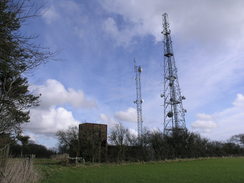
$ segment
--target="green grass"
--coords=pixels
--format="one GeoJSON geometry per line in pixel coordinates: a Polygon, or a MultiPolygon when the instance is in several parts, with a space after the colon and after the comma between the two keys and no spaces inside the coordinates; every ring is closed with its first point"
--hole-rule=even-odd
{"type": "Polygon", "coordinates": [[[244,158],[215,158],[217,159],[193,160],[181,161],[146,163],[142,164],[134,163],[122,165],[111,164],[83,166],[79,167],[66,167],[58,165],[54,163],[46,164],[43,162],[36,163],[45,177],[40,183],[244,183],[244,158]]]}

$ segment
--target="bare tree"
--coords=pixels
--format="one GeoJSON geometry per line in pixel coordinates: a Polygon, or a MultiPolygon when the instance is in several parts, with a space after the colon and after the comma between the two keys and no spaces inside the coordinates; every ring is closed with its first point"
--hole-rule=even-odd
{"type": "Polygon", "coordinates": [[[66,130],[59,130],[56,134],[57,138],[58,136],[59,146],[60,152],[64,153],[68,153],[72,156],[77,156],[79,155],[79,151],[78,134],[78,127],[76,126],[71,126],[66,130]]]}
{"type": "Polygon", "coordinates": [[[117,161],[120,161],[124,159],[126,147],[128,145],[129,141],[128,142],[129,133],[128,129],[124,127],[121,123],[117,123],[112,129],[110,133],[109,139],[111,143],[117,146],[118,150],[117,157],[117,161]]]}

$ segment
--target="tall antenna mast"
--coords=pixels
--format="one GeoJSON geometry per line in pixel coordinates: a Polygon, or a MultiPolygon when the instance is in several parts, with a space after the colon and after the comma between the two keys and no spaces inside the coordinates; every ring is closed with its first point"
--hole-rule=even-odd
{"type": "Polygon", "coordinates": [[[142,115],[142,105],[143,101],[141,95],[141,74],[142,70],[141,66],[137,66],[136,63],[135,58],[134,61],[134,69],[136,77],[135,76],[136,84],[136,100],[133,102],[136,104],[137,108],[137,123],[138,137],[140,138],[142,134],[142,126],[143,122],[142,115]]]}
{"type": "Polygon", "coordinates": [[[185,97],[181,95],[181,93],[178,79],[177,70],[175,62],[173,50],[171,36],[171,32],[169,28],[168,16],[166,12],[163,15],[163,31],[161,32],[163,35],[164,39],[163,44],[164,42],[164,91],[162,95],[160,96],[164,98],[164,132],[165,134],[169,134],[173,132],[173,131],[184,130],[186,129],[185,120],[185,115],[186,111],[183,107],[182,100],[186,99],[185,98],[185,97]]]}

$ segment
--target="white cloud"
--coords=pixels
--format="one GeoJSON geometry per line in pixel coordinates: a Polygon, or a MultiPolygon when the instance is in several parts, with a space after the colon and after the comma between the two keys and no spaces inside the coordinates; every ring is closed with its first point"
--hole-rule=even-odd
{"type": "Polygon", "coordinates": [[[58,143],[56,138],[52,135],[42,134],[38,134],[34,132],[25,131],[24,135],[26,135],[30,137],[30,140],[34,142],[34,143],[41,144],[47,147],[47,148],[51,148],[54,149],[54,148],[57,144],[58,143]]]}
{"type": "Polygon", "coordinates": [[[222,111],[211,114],[201,114],[197,116],[198,119],[194,122],[192,124],[192,128],[203,130],[201,132],[205,133],[203,135],[212,139],[219,140],[225,140],[236,134],[243,133],[244,131],[244,112],[243,108],[244,104],[244,95],[242,94],[238,94],[232,106],[223,110],[222,111]]]}
{"type": "MultiPolygon", "coordinates": [[[[119,20],[110,18],[106,20],[112,37],[119,43],[123,40],[128,43],[132,42],[134,37],[139,36],[153,35],[156,41],[161,41],[162,37],[161,33],[162,29],[162,13],[167,12],[169,15],[169,19],[172,32],[174,48],[178,49],[175,52],[180,84],[182,88],[182,93],[188,98],[184,103],[189,112],[197,109],[213,102],[216,98],[223,97],[225,92],[235,89],[235,85],[239,83],[243,83],[244,73],[243,51],[244,39],[244,12],[241,10],[244,5],[244,1],[238,0],[232,3],[226,0],[220,2],[211,0],[201,1],[189,0],[181,1],[159,0],[149,1],[151,0],[126,0],[122,1],[116,0],[102,0],[101,3],[105,10],[116,15],[123,16],[119,20]],[[128,39],[123,39],[124,36],[128,39]]],[[[154,90],[158,93],[158,87],[154,90]]],[[[155,64],[159,65],[159,61],[155,64]]]]}
{"type": "MultiPolygon", "coordinates": [[[[155,0],[154,1],[148,0],[102,0],[101,5],[108,11],[117,14],[122,15],[125,21],[130,22],[134,28],[127,28],[136,33],[138,32],[142,35],[152,34],[158,42],[162,39],[160,34],[162,25],[161,15],[165,12],[169,13],[171,25],[174,27],[174,33],[181,34],[181,37],[187,40],[194,40],[198,39],[202,42],[215,41],[220,43],[221,42],[229,41],[231,37],[239,38],[243,33],[244,25],[243,21],[244,15],[242,8],[244,6],[244,2],[240,0],[231,3],[227,0],[221,1],[215,1],[209,0],[203,1],[187,0],[183,1],[155,0]]],[[[121,33],[126,33],[122,31],[121,33]]]]}
{"type": "Polygon", "coordinates": [[[42,16],[45,21],[47,24],[51,24],[52,23],[60,18],[60,16],[57,11],[52,5],[50,8],[49,6],[49,8],[42,11],[42,16]]]}
{"type": "Polygon", "coordinates": [[[103,113],[101,113],[100,116],[100,118],[102,121],[110,126],[112,126],[118,123],[117,121],[116,123],[116,120],[107,115],[103,113]]]}
{"type": "Polygon", "coordinates": [[[41,134],[49,135],[53,135],[59,130],[64,130],[68,128],[70,126],[77,126],[79,123],[79,121],[75,120],[73,116],[71,111],[69,111],[64,108],[60,107],[56,108],[55,107],[51,107],[48,109],[42,109],[36,108],[31,110],[30,117],[30,123],[26,124],[25,129],[34,133],[41,134]]]}
{"type": "Polygon", "coordinates": [[[130,128],[128,130],[130,134],[131,134],[137,137],[138,136],[138,132],[134,129],[130,128]]]}
{"type": "Polygon", "coordinates": [[[151,2],[145,1],[129,1],[131,0],[123,1],[119,1],[103,0],[101,4],[107,10],[113,13],[122,15],[124,17],[124,21],[125,21],[131,25],[119,31],[119,35],[118,39],[127,35],[129,39],[129,40],[126,41],[131,41],[133,37],[141,35],[145,36],[143,35],[151,34],[155,36],[157,40],[160,40],[160,20],[162,12],[157,11],[158,6],[156,4],[155,6],[155,1],[149,1],[151,2]],[[157,34],[157,30],[159,30],[159,34],[157,34]]]}
{"type": "Polygon", "coordinates": [[[70,104],[75,107],[88,108],[92,108],[96,107],[96,102],[87,98],[82,90],[77,91],[71,88],[66,89],[59,81],[50,79],[49,78],[44,85],[35,86],[31,86],[33,91],[34,89],[35,93],[41,93],[40,102],[40,107],[45,108],[47,108],[51,106],[70,104]]]}
{"type": "Polygon", "coordinates": [[[198,120],[191,124],[191,125],[193,129],[198,131],[200,132],[207,133],[211,132],[211,130],[217,127],[217,125],[215,121],[214,123],[213,117],[211,115],[203,114],[198,114],[197,116],[198,120]]]}
{"type": "MultiPolygon", "coordinates": [[[[79,3],[76,2],[71,0],[70,1],[64,0],[59,0],[58,2],[54,1],[49,2],[50,6],[42,11],[42,17],[47,24],[60,23],[60,22],[65,26],[67,31],[71,34],[72,33],[76,34],[80,39],[84,39],[84,34],[85,28],[84,30],[84,25],[89,22],[87,17],[83,12],[82,8],[79,3]]],[[[54,24],[55,27],[58,24],[54,24]]]]}
{"type": "Polygon", "coordinates": [[[116,23],[113,18],[110,17],[106,19],[104,23],[104,29],[108,32],[112,34],[112,36],[117,36],[119,33],[116,23]]]}
{"type": "MultiPolygon", "coordinates": [[[[45,23],[50,24],[54,22],[54,21],[61,20],[63,21],[65,18],[70,17],[76,17],[77,19],[81,17],[78,16],[80,10],[78,4],[73,1],[69,1],[61,0],[57,3],[56,1],[55,4],[50,5],[50,6],[42,11],[42,18],[47,22],[45,23]],[[65,14],[65,15],[63,18],[62,15],[65,14]],[[60,10],[61,8],[61,12],[60,10]]],[[[82,21],[83,19],[79,20],[82,21]]]]}
{"type": "MultiPolygon", "coordinates": [[[[244,13],[242,9],[244,1],[237,0],[231,3],[227,0],[219,1],[214,1],[210,0],[202,1],[189,0],[183,1],[157,0],[125,0],[121,1],[117,0],[102,0],[101,3],[106,10],[112,14],[104,20],[103,28],[119,44],[126,45],[132,42],[136,36],[153,35],[156,41],[161,41],[161,13],[168,12],[174,41],[176,60],[179,71],[179,76],[183,94],[188,99],[183,103],[189,112],[186,116],[194,115],[195,112],[199,111],[199,106],[202,107],[213,104],[213,101],[222,97],[229,97],[230,93],[237,92],[237,87],[232,86],[243,83],[244,73],[243,51],[244,25],[244,13]],[[118,15],[123,15],[117,19],[118,15]],[[121,21],[126,23],[121,25],[121,21]]],[[[163,109],[158,106],[164,102],[158,96],[161,85],[158,84],[150,94],[144,93],[144,97],[152,98],[144,104],[145,124],[157,123],[162,129],[162,115],[163,109]]],[[[76,16],[80,12],[78,6],[72,3],[66,7],[64,0],[62,0],[62,6],[55,2],[56,13],[60,14],[66,27],[74,29],[77,34],[83,37],[83,32],[78,30],[84,30],[81,26],[75,26],[86,20],[76,16]]],[[[204,119],[204,121],[212,121],[206,124],[198,121],[198,126],[209,126],[205,128],[209,136],[215,131],[220,128],[219,119],[211,114],[214,118],[211,120],[204,119]],[[217,124],[217,128],[213,128],[213,123],[217,124]]],[[[68,103],[75,106],[76,100],[60,102],[57,96],[58,102],[50,102],[47,97],[46,101],[42,102],[41,106],[48,107],[68,103]]],[[[234,104],[236,111],[236,107],[244,104],[238,100],[238,104],[234,104]]],[[[107,121],[115,119],[108,116],[107,121]]],[[[152,75],[146,79],[152,81],[152,75]]],[[[64,88],[65,93],[72,93],[64,88]]],[[[160,61],[155,62],[158,68],[160,61]]],[[[147,87],[144,78],[144,89],[147,87]]],[[[216,102],[214,105],[223,105],[216,102]]],[[[202,117],[197,119],[202,121],[202,117]]],[[[152,65],[150,60],[149,65],[152,65]]]]}
{"type": "Polygon", "coordinates": [[[71,126],[77,126],[80,122],[74,118],[72,111],[66,109],[61,105],[70,105],[76,108],[83,108],[87,109],[96,107],[95,101],[87,98],[83,92],[84,91],[78,90],[78,91],[71,88],[66,89],[63,84],[56,80],[48,79],[44,85],[32,86],[31,89],[34,93],[41,93],[40,102],[40,106],[31,109],[30,114],[30,123],[26,124],[25,128],[28,132],[36,134],[49,135],[53,135],[59,130],[64,130],[71,126]]]}
{"type": "Polygon", "coordinates": [[[109,34],[112,38],[114,38],[117,44],[117,45],[128,46],[131,42],[133,38],[134,37],[139,35],[139,30],[138,32],[137,27],[130,27],[119,30],[119,29],[115,20],[111,17],[108,17],[104,22],[103,26],[103,30],[109,34]]]}
{"type": "Polygon", "coordinates": [[[137,113],[135,108],[131,108],[131,107],[127,109],[128,110],[116,112],[114,116],[118,121],[123,121],[132,122],[136,122],[137,120],[137,113]]]}
{"type": "Polygon", "coordinates": [[[191,110],[201,105],[202,106],[210,101],[212,101],[217,97],[226,97],[225,92],[229,92],[234,89],[235,89],[235,85],[242,82],[244,74],[242,71],[244,69],[243,56],[236,53],[227,53],[227,51],[219,55],[212,57],[211,53],[209,55],[201,53],[192,55],[191,59],[190,58],[183,64],[182,64],[180,72],[182,76],[180,80],[181,81],[182,90],[187,98],[186,103],[189,103],[191,106],[187,109],[191,110]],[[193,64],[191,60],[194,60],[193,64]]]}
{"type": "Polygon", "coordinates": [[[237,98],[236,99],[233,103],[233,105],[237,107],[244,108],[244,95],[240,94],[237,94],[237,98]]]}

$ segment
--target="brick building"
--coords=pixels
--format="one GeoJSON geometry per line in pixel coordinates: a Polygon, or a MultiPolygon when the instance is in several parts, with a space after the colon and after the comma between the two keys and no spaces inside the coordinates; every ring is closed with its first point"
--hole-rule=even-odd
{"type": "Polygon", "coordinates": [[[86,161],[95,162],[101,162],[106,161],[107,157],[107,125],[105,124],[85,123],[79,125],[79,139],[80,151],[81,155],[86,161]]]}

